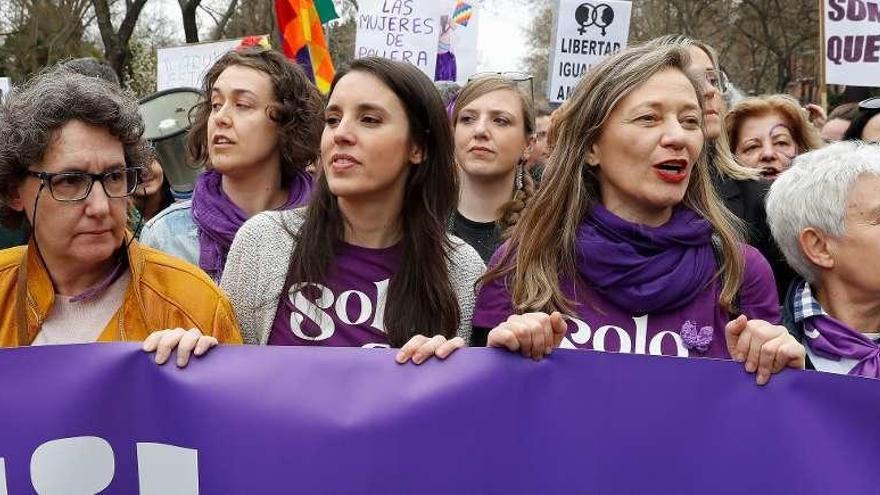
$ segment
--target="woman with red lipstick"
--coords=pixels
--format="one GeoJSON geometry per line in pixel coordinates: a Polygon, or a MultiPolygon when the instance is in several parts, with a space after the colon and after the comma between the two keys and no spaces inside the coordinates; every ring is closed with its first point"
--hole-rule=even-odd
{"type": "Polygon", "coordinates": [[[463,239],[476,249],[484,261],[488,262],[502,240],[502,234],[518,220],[530,196],[534,194],[534,182],[525,171],[526,156],[534,129],[534,111],[530,97],[525,94],[516,81],[497,75],[488,75],[471,80],[458,95],[451,117],[454,129],[455,151],[461,182],[461,189],[457,207],[451,220],[450,231],[463,239]]]}
{"type": "Polygon", "coordinates": [[[277,51],[260,48],[244,48],[229,52],[219,59],[206,74],[204,80],[205,99],[194,108],[192,125],[188,138],[189,151],[195,162],[204,163],[208,170],[198,177],[192,200],[172,205],[148,222],[141,233],[141,241],[199,266],[217,282],[221,278],[228,250],[237,231],[248,218],[262,211],[290,209],[306,202],[311,190],[311,178],[305,170],[307,165],[316,159],[321,127],[321,96],[302,70],[277,51]]]}
{"type": "Polygon", "coordinates": [[[321,144],[321,171],[311,203],[304,209],[262,213],[249,220],[237,234],[221,284],[229,295],[244,330],[245,341],[252,344],[314,346],[399,347],[398,361],[419,363],[435,355],[442,358],[468,342],[475,295],[473,286],[485,267],[472,247],[444,231],[458,195],[451,131],[440,95],[426,76],[409,64],[369,57],[355,60],[349,70],[338,73],[331,86],[321,144]]]}
{"type": "Polygon", "coordinates": [[[782,297],[795,274],[787,264],[772,237],[767,223],[764,202],[770,183],[761,179],[758,170],[739,164],[731,151],[732,147],[728,140],[728,134],[724,129],[724,118],[727,112],[727,104],[724,97],[730,91],[727,79],[720,67],[717,54],[712,47],[700,41],[680,35],[670,35],[657,38],[649,42],[653,46],[677,46],[690,52],[691,60],[688,70],[700,81],[705,104],[704,124],[709,168],[712,183],[723,204],[740,220],[740,224],[745,230],[745,240],[760,251],[770,263],[777,283],[777,295],[782,297]]]}
{"type": "Polygon", "coordinates": [[[796,100],[786,95],[770,95],[758,97],[747,98],[737,103],[725,117],[725,125],[731,149],[740,163],[760,171],[763,179],[774,180],[790,166],[792,160],[799,154],[821,148],[824,144],[816,128],[812,125],[796,100]]]}
{"type": "Polygon", "coordinates": [[[760,252],[740,241],[732,214],[721,206],[711,182],[705,149],[703,83],[692,75],[688,50],[674,46],[641,46],[624,50],[599,64],[583,78],[562,111],[557,129],[558,135],[544,184],[483,277],[473,320],[475,333],[488,331],[488,345],[507,348],[538,360],[557,346],[619,352],[687,357],[737,358],[763,383],[784,366],[803,367],[803,349],[779,325],[779,307],[772,274],[760,252]]]}

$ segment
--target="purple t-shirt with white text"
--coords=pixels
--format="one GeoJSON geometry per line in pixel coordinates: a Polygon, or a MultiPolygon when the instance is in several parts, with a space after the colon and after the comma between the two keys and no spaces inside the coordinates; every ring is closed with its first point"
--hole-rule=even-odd
{"type": "MultiPolygon", "coordinates": [[[[731,317],[719,306],[720,284],[715,280],[687,305],[670,311],[647,314],[632,314],[609,301],[585,283],[575,290],[574,284],[562,283],[563,291],[577,305],[573,308],[574,316],[568,317],[568,330],[559,347],[642,354],[689,357],[731,358],[726,346],[724,329],[731,317]],[[711,342],[704,353],[695,348],[687,348],[681,335],[683,331],[698,331],[706,327],[711,327],[711,342]]],[[[739,311],[750,319],[759,319],[778,324],[781,318],[776,287],[772,271],[766,259],[752,246],[743,245],[745,263],[743,281],[739,294],[739,311]]],[[[496,278],[480,289],[473,318],[473,327],[493,328],[515,313],[505,278],[496,278]]],[[[504,249],[498,249],[491,265],[496,263],[504,249]]]]}
{"type": "Polygon", "coordinates": [[[340,242],[323,283],[295,283],[284,290],[268,340],[269,345],[325,346],[344,347],[389,347],[384,325],[384,316],[388,286],[391,277],[399,267],[400,255],[399,245],[381,249],[364,248],[340,242]]]}

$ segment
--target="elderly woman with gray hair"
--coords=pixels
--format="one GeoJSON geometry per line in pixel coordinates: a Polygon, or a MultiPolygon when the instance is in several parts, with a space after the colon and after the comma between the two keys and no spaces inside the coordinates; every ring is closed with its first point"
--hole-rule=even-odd
{"type": "MultiPolygon", "coordinates": [[[[241,342],[240,333],[229,302],[203,271],[170,256],[140,245],[126,228],[128,197],[135,192],[151,153],[142,136],[144,128],[136,102],[110,83],[61,69],[42,73],[10,95],[0,107],[0,218],[7,226],[26,225],[30,233],[28,245],[0,251],[0,346],[83,343],[99,341],[142,341],[157,328],[200,327],[208,333],[179,331],[161,343],[156,361],[164,361],[176,338],[183,341],[177,363],[183,365],[193,349],[199,354],[218,341],[241,342]]],[[[160,345],[153,337],[150,351],[160,345]]]]}
{"type": "Polygon", "coordinates": [[[773,183],[767,201],[767,215],[772,234],[790,264],[802,278],[793,282],[784,303],[783,324],[806,346],[809,368],[834,373],[880,378],[880,233],[880,146],[854,142],[840,142],[819,150],[800,155],[795,160],[793,166],[773,183]]]}

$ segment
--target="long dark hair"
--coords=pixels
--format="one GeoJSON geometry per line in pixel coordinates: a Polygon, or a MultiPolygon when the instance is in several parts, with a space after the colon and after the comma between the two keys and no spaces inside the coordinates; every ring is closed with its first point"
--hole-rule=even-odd
{"type": "MultiPolygon", "coordinates": [[[[447,261],[452,245],[446,233],[446,222],[457,201],[458,185],[454,161],[452,134],[441,98],[430,79],[413,66],[376,57],[368,57],[354,60],[348,69],[337,73],[331,85],[330,97],[340,79],[350,72],[364,72],[382,81],[401,101],[408,119],[410,141],[423,149],[425,160],[411,168],[406,179],[401,218],[402,233],[400,266],[389,282],[385,315],[385,327],[389,341],[393,347],[400,347],[416,334],[455,336],[459,325],[460,308],[449,279],[447,261]]],[[[303,225],[294,235],[296,246],[289,263],[287,282],[322,282],[334,257],[335,249],[344,234],[344,220],[336,197],[331,192],[325,175],[321,172],[303,225]]]]}

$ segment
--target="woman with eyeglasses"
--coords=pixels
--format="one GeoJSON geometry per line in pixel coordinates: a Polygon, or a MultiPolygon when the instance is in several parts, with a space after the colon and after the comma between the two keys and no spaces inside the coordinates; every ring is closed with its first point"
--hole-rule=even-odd
{"type": "Polygon", "coordinates": [[[320,134],[322,101],[318,91],[298,66],[276,51],[256,47],[233,50],[219,59],[206,74],[204,80],[204,99],[194,109],[194,120],[188,136],[188,148],[194,162],[204,163],[208,170],[197,178],[192,200],[175,204],[160,213],[144,226],[141,241],[199,266],[216,281],[220,280],[228,252],[237,231],[247,219],[262,211],[290,209],[305,203],[310,195],[312,180],[306,170],[307,165],[316,160],[320,134]]]}
{"type": "Polygon", "coordinates": [[[725,125],[731,149],[740,163],[759,171],[763,179],[773,181],[791,165],[792,160],[799,154],[821,148],[824,144],[817,129],[808,121],[807,116],[795,99],[786,95],[768,95],[748,98],[738,102],[725,117],[725,125]]]}
{"type": "Polygon", "coordinates": [[[692,72],[689,52],[679,46],[642,46],[626,49],[600,63],[584,76],[563,109],[546,181],[483,277],[474,316],[474,333],[488,331],[488,343],[539,360],[557,346],[617,352],[686,357],[734,358],[746,363],[746,371],[757,372],[757,383],[765,383],[771,374],[787,366],[803,367],[804,351],[779,323],[779,306],[773,279],[767,263],[757,250],[741,242],[730,212],[722,206],[712,186],[705,144],[703,85],[692,72]]]}
{"type": "Polygon", "coordinates": [[[458,166],[461,188],[457,207],[450,222],[450,231],[463,239],[476,249],[486,263],[501,243],[505,231],[516,223],[535,189],[534,182],[525,169],[531,137],[534,131],[534,112],[531,100],[513,77],[494,75],[481,75],[467,83],[457,97],[451,116],[454,131],[455,155],[458,166]]]}
{"type": "Polygon", "coordinates": [[[858,113],[847,130],[844,135],[844,140],[860,140],[873,143],[880,143],[880,97],[873,97],[865,100],[859,103],[859,108],[858,113]]]}
{"type": "Polygon", "coordinates": [[[727,133],[724,128],[724,117],[728,111],[724,95],[729,89],[727,78],[720,69],[717,54],[713,48],[705,43],[682,35],[668,35],[649,41],[650,46],[678,46],[687,50],[692,59],[688,70],[702,82],[703,96],[706,103],[706,113],[703,117],[710,177],[718,196],[726,207],[739,219],[738,227],[744,230],[745,240],[760,251],[770,263],[777,283],[777,295],[782,298],[794,275],[772,238],[767,222],[764,202],[770,183],[762,180],[758,170],[747,167],[737,161],[732,152],[727,133]]]}
{"type": "Polygon", "coordinates": [[[109,83],[61,69],[42,73],[11,94],[0,108],[0,216],[8,226],[25,222],[31,232],[28,245],[0,251],[0,347],[95,342],[100,341],[141,341],[158,328],[199,327],[212,340],[233,343],[242,341],[229,301],[202,271],[163,253],[140,245],[126,228],[129,196],[134,192],[152,155],[142,136],[144,128],[136,103],[109,83]]]}

